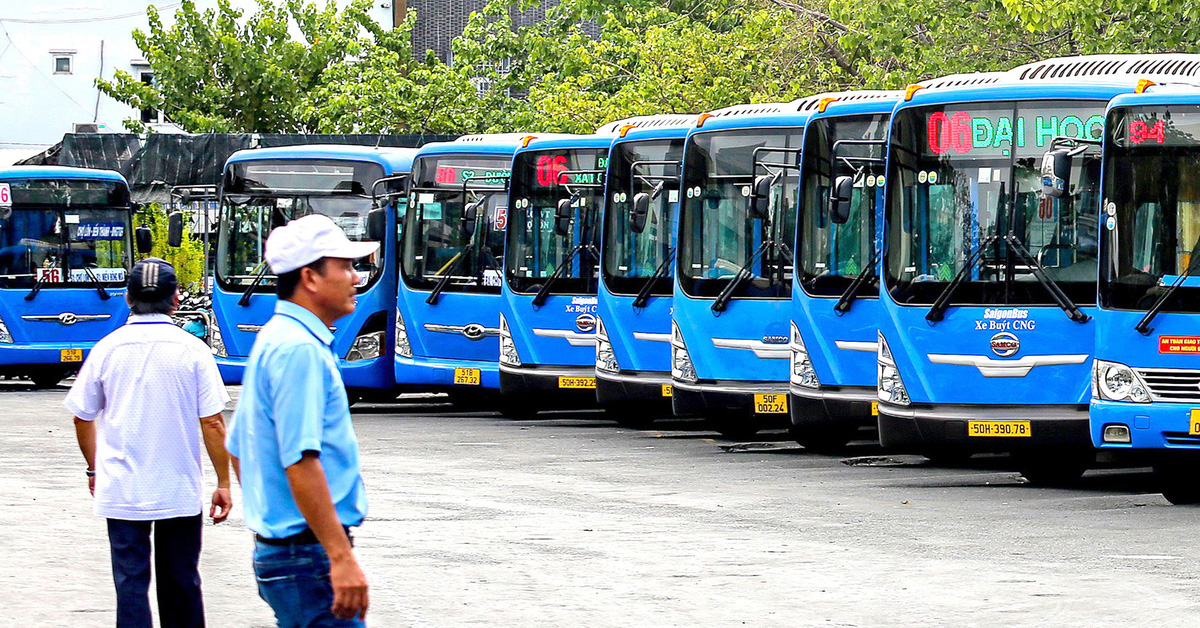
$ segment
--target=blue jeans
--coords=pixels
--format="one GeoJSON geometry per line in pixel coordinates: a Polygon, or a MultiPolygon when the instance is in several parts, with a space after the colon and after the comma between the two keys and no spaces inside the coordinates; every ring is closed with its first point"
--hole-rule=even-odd
{"type": "Polygon", "coordinates": [[[362,628],[366,625],[358,619],[339,619],[332,614],[333,592],[330,580],[330,562],[322,546],[318,543],[279,545],[269,545],[256,540],[254,555],[254,569],[260,595],[274,610],[279,628],[362,628]]]}
{"type": "Polygon", "coordinates": [[[161,625],[165,628],[200,628],[205,625],[198,564],[201,546],[202,515],[151,521],[107,520],[114,580],[117,594],[117,626],[124,628],[152,628],[152,623],[148,592],[151,576],[151,531],[154,536],[154,570],[156,574],[158,607],[161,625]]]}

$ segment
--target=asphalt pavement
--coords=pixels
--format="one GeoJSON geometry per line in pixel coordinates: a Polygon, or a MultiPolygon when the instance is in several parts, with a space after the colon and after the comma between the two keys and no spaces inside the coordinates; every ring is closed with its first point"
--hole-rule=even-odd
{"type": "MultiPolygon", "coordinates": [[[[1146,469],[1089,471],[1077,489],[1029,487],[1000,457],[976,458],[960,468],[938,467],[917,456],[889,455],[864,442],[840,457],[807,453],[778,429],[745,444],[723,440],[696,421],[665,419],[642,431],[621,428],[598,412],[557,412],[518,422],[485,412],[462,412],[436,398],[416,398],[401,404],[354,407],[371,515],[357,534],[357,551],[371,585],[370,626],[1194,626],[1200,622],[1199,544],[1190,543],[1200,509],[1168,505],[1146,469]]],[[[112,626],[115,606],[104,521],[94,516],[70,417],[60,404],[67,388],[34,392],[21,383],[0,383],[3,420],[0,495],[0,622],[15,626],[112,626]]],[[[250,562],[251,536],[242,519],[239,491],[231,520],[205,529],[202,569],[209,626],[274,626],[270,610],[256,595],[250,562]]]]}

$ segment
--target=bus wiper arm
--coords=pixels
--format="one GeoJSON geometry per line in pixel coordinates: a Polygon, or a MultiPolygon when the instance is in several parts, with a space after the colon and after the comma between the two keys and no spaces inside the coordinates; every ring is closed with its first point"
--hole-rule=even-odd
{"type": "Polygon", "coordinates": [[[468,254],[469,249],[464,249],[464,251],[459,253],[449,265],[434,287],[426,301],[430,305],[436,305],[440,295],[447,286],[457,270],[461,266],[468,254]]]}
{"type": "Polygon", "coordinates": [[[1029,251],[1014,234],[1010,233],[1005,238],[1005,242],[1028,264],[1032,265],[1034,276],[1047,290],[1055,302],[1068,316],[1072,320],[1079,323],[1084,323],[1090,320],[1089,316],[1081,311],[1075,303],[1068,297],[1059,284],[1049,277],[1043,265],[1029,251]]]}
{"type": "Polygon", "coordinates": [[[1182,285],[1186,279],[1200,269],[1200,237],[1197,241],[1191,252],[1189,264],[1175,281],[1158,298],[1139,323],[1135,326],[1135,330],[1144,335],[1149,335],[1153,330],[1148,326],[1162,309],[1167,301],[1182,285]]]}
{"type": "Polygon", "coordinates": [[[49,274],[44,274],[40,277],[38,277],[30,292],[24,297],[24,300],[29,301],[34,300],[46,282],[45,278],[49,274]]]}
{"type": "Polygon", "coordinates": [[[264,261],[261,264],[261,268],[250,285],[246,289],[238,302],[238,306],[248,306],[250,302],[251,296],[256,287],[262,282],[270,266],[264,261]]]}
{"type": "Polygon", "coordinates": [[[729,302],[735,290],[745,281],[750,278],[751,274],[750,269],[757,260],[760,259],[767,249],[773,247],[776,243],[772,240],[764,240],[747,263],[740,268],[738,272],[722,290],[718,295],[710,308],[713,312],[719,313],[725,311],[729,302]]]}
{"type": "Polygon", "coordinates": [[[843,314],[848,311],[863,286],[871,279],[875,278],[875,267],[879,260],[881,255],[881,251],[876,251],[870,263],[865,267],[861,271],[843,293],[834,307],[834,311],[839,314],[843,314]]]}
{"type": "Polygon", "coordinates": [[[108,300],[111,296],[98,279],[90,267],[84,265],[84,270],[88,276],[91,283],[94,285],[101,300],[108,300]]]}
{"type": "Polygon", "coordinates": [[[990,235],[983,239],[974,253],[969,257],[964,265],[942,292],[938,296],[925,317],[930,324],[944,320],[944,312],[949,307],[950,298],[961,284],[966,276],[982,257],[987,248],[1000,238],[995,235],[990,235]]]}
{"type": "Polygon", "coordinates": [[[585,250],[591,251],[595,248],[589,244],[580,244],[575,246],[559,265],[555,269],[552,274],[548,277],[535,296],[532,302],[533,307],[541,307],[549,296],[549,292],[553,284],[559,277],[562,272],[574,259],[578,255],[585,250]]]}
{"type": "Polygon", "coordinates": [[[657,281],[665,276],[675,256],[676,248],[673,247],[651,276],[639,291],[632,304],[633,309],[644,308],[646,305],[657,281]]]}

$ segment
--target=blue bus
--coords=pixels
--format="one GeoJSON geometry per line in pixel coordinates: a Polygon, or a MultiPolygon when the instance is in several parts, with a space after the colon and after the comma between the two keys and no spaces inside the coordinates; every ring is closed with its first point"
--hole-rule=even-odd
{"type": "Polygon", "coordinates": [[[610,150],[605,186],[599,287],[596,320],[596,400],[622,425],[645,426],[657,415],[671,413],[670,330],[675,242],[675,223],[681,195],[680,176],[684,141],[697,116],[670,114],[639,119],[622,127],[610,150]]]}
{"type": "Polygon", "coordinates": [[[892,111],[905,92],[861,92],[825,100],[805,126],[800,167],[800,194],[794,250],[796,259],[791,305],[789,406],[793,438],[813,451],[835,451],[845,445],[862,426],[874,426],[876,419],[876,360],[879,308],[876,268],[875,215],[883,201],[885,142],[892,111]]]}
{"type": "Polygon", "coordinates": [[[499,321],[500,345],[499,362],[502,411],[509,416],[526,416],[551,407],[589,407],[595,405],[595,345],[600,219],[603,201],[603,179],[618,122],[603,126],[596,134],[534,139],[514,153],[510,183],[501,307],[499,321]]]}
{"type": "Polygon", "coordinates": [[[1100,178],[1099,142],[1103,135],[1105,106],[1115,95],[1133,91],[1140,76],[1170,73],[1175,63],[1161,57],[1111,55],[1048,60],[1019,67],[977,85],[929,89],[913,86],[894,112],[889,137],[885,214],[876,229],[884,248],[879,268],[882,280],[878,360],[879,428],[881,443],[951,460],[983,451],[1013,452],[1017,468],[1034,484],[1074,481],[1095,459],[1088,426],[1090,371],[1094,344],[1100,178]],[[1077,156],[1070,169],[1070,186],[1044,195],[1039,166],[1045,150],[1067,145],[1077,156]]]}
{"type": "MultiPolygon", "coordinates": [[[[1092,441],[1102,450],[1132,453],[1153,463],[1164,494],[1173,503],[1200,503],[1200,486],[1192,478],[1200,453],[1200,85],[1161,85],[1113,99],[1108,108],[1104,149],[1099,267],[1099,309],[1096,315],[1096,346],[1090,411],[1092,441]]],[[[1192,78],[1200,65],[1197,56],[1187,55],[1192,78]]]]}
{"type": "Polygon", "coordinates": [[[740,105],[700,115],[686,140],[683,169],[683,203],[678,221],[678,248],[671,329],[673,410],[677,416],[703,416],[716,431],[733,438],[754,434],[769,419],[788,420],[789,325],[799,161],[804,126],[824,98],[838,96],[826,94],[784,103],[740,105]]]}
{"type": "Polygon", "coordinates": [[[351,240],[380,240],[380,252],[355,263],[361,278],[356,311],[335,325],[333,348],[340,360],[343,379],[353,398],[368,392],[388,395],[396,386],[389,340],[396,304],[397,231],[407,198],[403,191],[416,149],[378,148],[336,145],[309,145],[237,151],[228,159],[223,170],[212,307],[216,324],[208,336],[225,382],[239,383],[257,332],[273,313],[276,301],[275,278],[264,258],[264,245],[271,230],[305,214],[322,213],[335,220],[351,240]]]}
{"type": "Polygon", "coordinates": [[[416,154],[411,171],[408,206],[400,251],[400,281],[396,307],[395,377],[398,385],[468,393],[462,399],[476,401],[480,389],[498,391],[499,330],[497,326],[503,270],[504,231],[508,216],[508,184],[514,151],[535,137],[523,134],[467,135],[454,141],[426,144],[416,154]]]}
{"type": "MultiPolygon", "coordinates": [[[[95,342],[124,323],[129,312],[125,297],[126,274],[132,264],[134,250],[133,207],[127,182],[118,172],[55,166],[20,166],[0,169],[0,375],[29,377],[37,387],[49,387],[77,371],[95,342]]],[[[138,252],[150,251],[149,230],[138,229],[138,252]]]]}

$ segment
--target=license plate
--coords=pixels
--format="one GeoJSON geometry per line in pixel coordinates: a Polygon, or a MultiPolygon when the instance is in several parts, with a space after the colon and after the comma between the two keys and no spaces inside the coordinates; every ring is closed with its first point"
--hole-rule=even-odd
{"type": "Polygon", "coordinates": [[[596,379],[593,377],[572,377],[560,376],[558,379],[558,387],[562,389],[596,389],[596,379]]]}
{"type": "Polygon", "coordinates": [[[62,349],[60,352],[60,362],[83,362],[83,349],[62,349]]]}
{"type": "Polygon", "coordinates": [[[968,435],[972,437],[1031,437],[1031,421],[1023,421],[968,421],[968,435]]]}
{"type": "Polygon", "coordinates": [[[879,416],[879,407],[877,401],[873,401],[871,404],[871,416],[879,416]]]}
{"type": "Polygon", "coordinates": [[[754,412],[758,414],[786,414],[788,410],[786,394],[754,394],[754,412]]]}
{"type": "Polygon", "coordinates": [[[1200,409],[1191,409],[1190,413],[1189,430],[1189,435],[1200,435],[1200,409]]]}
{"type": "Polygon", "coordinates": [[[661,388],[662,393],[662,397],[673,397],[673,386],[670,384],[663,384],[661,388]]]}
{"type": "Polygon", "coordinates": [[[454,375],[454,384],[461,385],[480,385],[481,381],[481,370],[474,368],[455,368],[454,375]]]}

